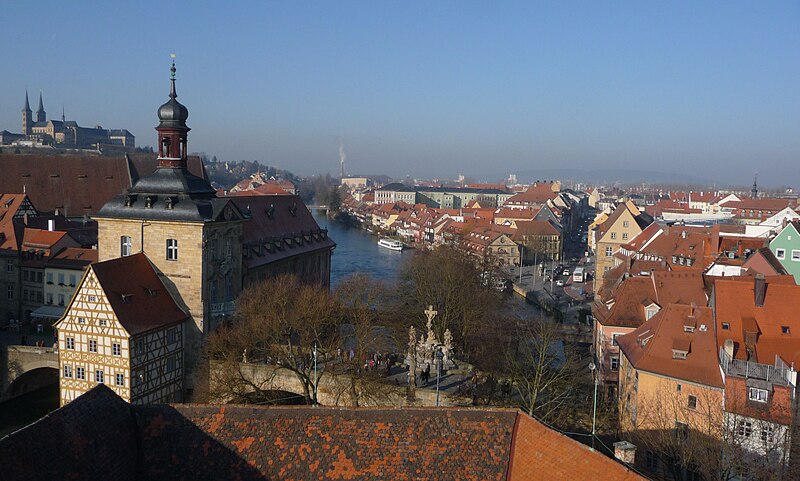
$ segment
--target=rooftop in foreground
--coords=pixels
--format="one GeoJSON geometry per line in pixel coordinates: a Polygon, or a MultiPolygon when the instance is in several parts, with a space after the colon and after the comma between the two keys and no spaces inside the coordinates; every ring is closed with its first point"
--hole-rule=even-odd
{"type": "Polygon", "coordinates": [[[114,479],[119,481],[170,479],[347,480],[526,480],[578,479],[585,480],[638,480],[643,478],[614,460],[544,426],[519,411],[504,409],[390,409],[182,405],[130,406],[101,384],[71,403],[26,428],[0,440],[0,458],[6,460],[0,479],[114,479]]]}

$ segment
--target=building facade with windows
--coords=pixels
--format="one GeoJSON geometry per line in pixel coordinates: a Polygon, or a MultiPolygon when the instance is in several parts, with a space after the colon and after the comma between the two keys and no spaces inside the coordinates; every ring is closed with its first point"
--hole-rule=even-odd
{"type": "Polygon", "coordinates": [[[769,248],[787,272],[794,276],[795,282],[800,283],[800,221],[795,220],[786,224],[780,232],[770,241],[769,248]]]}
{"type": "Polygon", "coordinates": [[[123,399],[134,404],[173,402],[182,400],[184,359],[183,343],[186,321],[190,317],[178,305],[146,256],[141,253],[90,265],[64,315],[57,323],[60,376],[60,405],[65,405],[98,384],[105,384],[123,399]]]}
{"type": "Polygon", "coordinates": [[[605,221],[595,227],[594,235],[596,244],[594,292],[598,292],[602,286],[605,274],[616,265],[614,255],[621,245],[627,243],[642,232],[653,221],[650,216],[641,212],[630,201],[617,205],[615,209],[605,221]]]}

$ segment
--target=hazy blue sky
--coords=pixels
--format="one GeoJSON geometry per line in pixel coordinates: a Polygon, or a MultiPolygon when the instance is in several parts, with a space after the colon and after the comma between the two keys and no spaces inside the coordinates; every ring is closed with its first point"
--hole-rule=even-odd
{"type": "Polygon", "coordinates": [[[364,1],[358,2],[186,2],[14,2],[3,6],[0,39],[4,52],[0,67],[0,128],[19,133],[24,89],[30,90],[33,110],[41,89],[49,117],[59,118],[63,103],[68,118],[89,125],[131,129],[139,145],[155,144],[156,108],[168,98],[169,52],[178,53],[178,98],[189,108],[190,148],[229,160],[256,159],[300,173],[338,172],[338,143],[345,142],[348,172],[454,177],[458,172],[493,179],[517,172],[556,168],[600,168],[674,171],[724,182],[750,183],[755,169],[764,183],[800,186],[800,2],[432,2],[364,1]]]}

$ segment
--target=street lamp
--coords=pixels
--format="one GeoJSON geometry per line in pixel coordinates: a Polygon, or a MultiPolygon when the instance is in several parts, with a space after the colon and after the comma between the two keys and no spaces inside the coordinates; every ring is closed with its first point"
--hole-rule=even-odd
{"type": "Polygon", "coordinates": [[[596,419],[597,394],[598,386],[598,378],[597,367],[594,362],[589,362],[589,368],[592,373],[594,384],[593,409],[592,426],[592,430],[591,434],[592,438],[592,448],[595,448],[596,419]]]}
{"type": "Polygon", "coordinates": [[[439,407],[440,403],[440,394],[439,390],[441,373],[443,354],[440,349],[435,352],[437,371],[436,397],[436,406],[439,407]]]}

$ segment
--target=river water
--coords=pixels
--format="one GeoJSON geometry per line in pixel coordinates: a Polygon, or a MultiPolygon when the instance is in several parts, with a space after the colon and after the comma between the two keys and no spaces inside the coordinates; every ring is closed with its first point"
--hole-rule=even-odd
{"type": "Polygon", "coordinates": [[[328,229],[328,235],[337,245],[333,253],[331,263],[331,286],[335,287],[341,279],[352,273],[363,273],[390,285],[396,281],[399,268],[404,257],[413,256],[413,250],[395,251],[377,246],[378,238],[358,227],[349,226],[326,217],[325,212],[318,210],[314,212],[314,217],[320,227],[328,229]]]}

